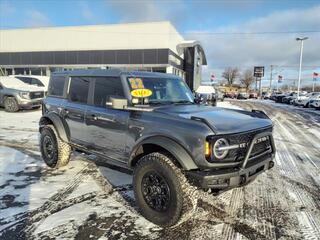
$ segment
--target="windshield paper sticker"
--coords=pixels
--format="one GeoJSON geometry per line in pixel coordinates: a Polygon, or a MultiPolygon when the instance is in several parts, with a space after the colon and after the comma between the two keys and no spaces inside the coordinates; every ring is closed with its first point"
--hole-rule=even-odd
{"type": "Polygon", "coordinates": [[[144,98],[148,97],[152,95],[152,91],[148,89],[142,88],[144,89],[136,89],[131,91],[131,95],[134,97],[139,98],[144,98]]]}
{"type": "Polygon", "coordinates": [[[141,78],[129,78],[129,82],[131,86],[132,89],[144,89],[144,86],[141,78]]]}

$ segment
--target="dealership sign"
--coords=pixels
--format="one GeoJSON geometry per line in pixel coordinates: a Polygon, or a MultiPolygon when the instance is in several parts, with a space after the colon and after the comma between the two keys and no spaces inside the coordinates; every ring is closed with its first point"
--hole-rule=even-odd
{"type": "Polygon", "coordinates": [[[255,66],[254,69],[254,77],[260,78],[264,77],[264,66],[255,66]]]}

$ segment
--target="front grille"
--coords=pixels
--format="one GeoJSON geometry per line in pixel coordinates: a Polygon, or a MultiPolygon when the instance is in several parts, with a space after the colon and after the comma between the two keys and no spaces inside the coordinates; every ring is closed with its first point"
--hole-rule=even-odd
{"type": "MultiPolygon", "coordinates": [[[[230,151],[228,157],[230,160],[233,159],[233,161],[241,161],[244,159],[248,149],[249,148],[249,143],[251,142],[255,135],[264,132],[271,132],[273,128],[268,128],[270,129],[265,129],[257,131],[251,132],[235,135],[229,138],[228,137],[230,145],[237,144],[246,143],[248,144],[246,147],[242,148],[235,149],[230,151]]],[[[256,143],[253,148],[250,157],[256,156],[257,155],[265,151],[271,147],[270,139],[268,137],[268,140],[263,142],[256,143]]]]}
{"type": "Polygon", "coordinates": [[[40,91],[36,92],[30,92],[30,99],[32,99],[43,98],[44,96],[44,92],[43,91],[40,91]]]}
{"type": "MultiPolygon", "coordinates": [[[[224,161],[229,162],[235,162],[233,161],[239,162],[244,160],[246,154],[249,147],[250,142],[251,142],[255,135],[264,132],[272,132],[272,128],[267,128],[269,129],[264,129],[256,131],[237,134],[225,136],[220,136],[217,138],[223,137],[229,140],[229,145],[234,145],[246,143],[248,145],[246,146],[241,148],[230,150],[227,156],[224,160],[224,161]]],[[[251,153],[250,158],[258,155],[262,153],[271,148],[271,144],[270,139],[268,136],[268,140],[261,142],[255,144],[253,148],[251,153]]]]}

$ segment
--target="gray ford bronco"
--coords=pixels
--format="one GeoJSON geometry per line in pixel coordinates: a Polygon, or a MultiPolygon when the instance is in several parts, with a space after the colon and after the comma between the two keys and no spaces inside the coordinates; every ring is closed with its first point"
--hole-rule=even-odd
{"type": "Polygon", "coordinates": [[[47,98],[43,101],[42,116],[40,120],[40,148],[43,159],[49,167],[56,168],[66,165],[69,161],[71,152],[75,150],[93,154],[103,159],[109,164],[133,170],[133,186],[136,203],[145,218],[161,226],[173,226],[189,211],[194,196],[190,193],[200,189],[218,192],[245,185],[255,179],[258,175],[274,166],[275,147],[272,135],[272,122],[263,112],[254,110],[252,112],[214,107],[197,104],[190,90],[184,81],[177,76],[161,73],[139,72],[125,72],[118,70],[76,70],[56,73],[51,76],[47,98]]]}

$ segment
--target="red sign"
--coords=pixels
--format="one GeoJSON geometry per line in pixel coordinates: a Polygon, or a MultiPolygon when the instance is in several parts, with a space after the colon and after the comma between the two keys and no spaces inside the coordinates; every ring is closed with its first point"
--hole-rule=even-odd
{"type": "Polygon", "coordinates": [[[214,81],[215,79],[215,75],[213,74],[211,74],[211,79],[209,80],[214,81]]]}
{"type": "Polygon", "coordinates": [[[318,76],[319,78],[319,73],[315,72],[313,74],[313,80],[314,82],[317,81],[318,76]]]}

